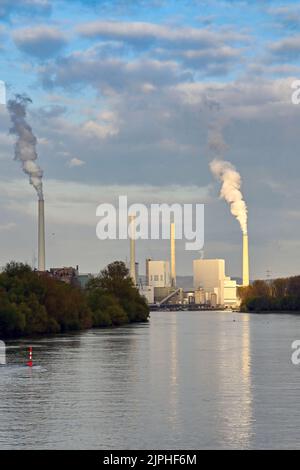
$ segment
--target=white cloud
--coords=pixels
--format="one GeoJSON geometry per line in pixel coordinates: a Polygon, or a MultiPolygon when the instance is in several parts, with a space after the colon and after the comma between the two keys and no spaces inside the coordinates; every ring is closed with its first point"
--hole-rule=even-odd
{"type": "Polygon", "coordinates": [[[278,60],[281,62],[287,62],[299,59],[300,55],[300,35],[295,35],[297,36],[293,36],[286,38],[282,39],[270,45],[269,49],[272,55],[273,59],[278,60]]]}
{"type": "Polygon", "coordinates": [[[0,225],[0,232],[9,231],[15,228],[17,224],[13,222],[9,222],[11,223],[1,224],[0,225]]]}
{"type": "Polygon", "coordinates": [[[202,83],[198,82],[190,83],[182,83],[172,88],[182,101],[188,105],[205,105],[206,101],[212,100],[220,105],[222,109],[226,111],[226,116],[233,118],[251,118],[255,117],[262,118],[267,116],[272,117],[275,111],[277,116],[291,115],[297,111],[291,104],[291,95],[292,93],[291,84],[297,77],[292,77],[282,78],[275,80],[259,78],[255,79],[246,77],[241,81],[218,83],[216,82],[202,83]]]}
{"type": "Polygon", "coordinates": [[[200,46],[212,45],[226,40],[233,41],[245,40],[246,36],[232,31],[220,32],[214,32],[207,29],[187,27],[173,27],[166,25],[162,25],[146,22],[125,22],[103,21],[97,21],[80,25],[77,30],[80,34],[86,37],[97,37],[122,40],[127,41],[137,41],[137,43],[143,41],[153,41],[158,40],[176,43],[180,46],[187,44],[192,44],[200,46]]]}
{"type": "Polygon", "coordinates": [[[143,83],[141,87],[143,92],[146,93],[150,93],[156,90],[156,88],[153,84],[149,83],[145,82],[147,83],[143,83]]]}
{"type": "MultiPolygon", "coordinates": [[[[101,203],[111,203],[117,205],[119,195],[127,195],[129,204],[138,203],[150,204],[155,203],[204,203],[209,201],[212,188],[210,184],[204,187],[171,185],[162,186],[142,185],[100,185],[79,183],[70,181],[46,180],[44,185],[45,195],[45,207],[47,224],[52,224],[93,227],[97,225],[96,208],[101,203]]],[[[0,180],[0,199],[6,201],[6,206],[9,211],[35,218],[37,201],[31,187],[22,179],[7,181],[0,180]]]]}
{"type": "Polygon", "coordinates": [[[19,29],[13,32],[13,38],[17,47],[22,51],[28,54],[41,58],[48,58],[60,51],[65,46],[67,41],[66,37],[59,29],[45,25],[40,25],[32,27],[19,29]]]}
{"type": "Polygon", "coordinates": [[[71,168],[75,167],[79,167],[85,165],[86,161],[85,163],[83,160],[76,158],[71,158],[73,159],[69,160],[68,165],[71,168]]]}
{"type": "Polygon", "coordinates": [[[101,140],[118,134],[118,128],[112,123],[102,124],[91,120],[86,122],[85,122],[82,128],[84,133],[88,136],[95,137],[101,140]]]}

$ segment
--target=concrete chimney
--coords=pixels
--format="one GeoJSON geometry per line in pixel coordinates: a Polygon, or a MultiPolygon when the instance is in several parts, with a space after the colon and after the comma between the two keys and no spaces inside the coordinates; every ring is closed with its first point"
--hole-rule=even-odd
{"type": "Polygon", "coordinates": [[[38,270],[41,271],[45,271],[45,226],[44,205],[44,200],[39,200],[38,203],[38,270]]]}
{"type": "Polygon", "coordinates": [[[136,277],[136,273],[135,252],[135,215],[131,215],[130,217],[129,215],[130,235],[130,277],[131,277],[134,284],[135,286],[137,282],[136,277]]]}
{"type": "Polygon", "coordinates": [[[243,235],[243,287],[245,287],[249,286],[249,258],[248,239],[248,235],[249,234],[245,233],[243,235]]]}
{"type": "Polygon", "coordinates": [[[171,285],[172,287],[176,287],[176,261],[175,242],[175,222],[171,223],[170,231],[171,257],[171,285]]]}

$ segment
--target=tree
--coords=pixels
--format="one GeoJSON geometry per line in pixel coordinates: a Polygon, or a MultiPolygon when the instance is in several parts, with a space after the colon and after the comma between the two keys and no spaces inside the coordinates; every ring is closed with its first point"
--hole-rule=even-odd
{"type": "Polygon", "coordinates": [[[26,323],[25,315],[22,311],[18,310],[17,306],[9,301],[7,294],[2,288],[0,291],[0,337],[4,338],[14,336],[21,334],[24,330],[26,323]]]}
{"type": "Polygon", "coordinates": [[[0,333],[1,337],[63,332],[88,328],[108,326],[116,326],[135,321],[146,321],[149,315],[149,311],[144,299],[140,296],[138,290],[134,287],[126,267],[123,262],[114,262],[102,271],[98,277],[90,281],[85,291],[52,278],[46,273],[42,275],[34,271],[27,265],[20,263],[10,262],[0,275],[0,333]]]}
{"type": "Polygon", "coordinates": [[[256,281],[249,287],[241,290],[241,297],[242,301],[241,308],[242,311],[253,311],[257,312],[264,311],[300,311],[300,276],[297,276],[289,278],[280,278],[268,282],[262,281],[256,281]]]}
{"type": "Polygon", "coordinates": [[[271,285],[272,295],[274,297],[281,298],[285,296],[287,293],[288,281],[289,280],[280,278],[272,281],[271,285]]]}
{"type": "Polygon", "coordinates": [[[288,279],[287,288],[287,295],[291,296],[300,297],[300,276],[295,276],[288,279]]]}
{"type": "Polygon", "coordinates": [[[139,294],[138,290],[134,286],[128,270],[123,262],[117,261],[108,266],[100,272],[99,276],[91,280],[87,286],[87,293],[89,306],[93,312],[95,322],[103,322],[104,316],[107,320],[110,316],[111,324],[116,325],[129,322],[134,322],[147,321],[149,314],[149,309],[144,298],[139,294]]]}

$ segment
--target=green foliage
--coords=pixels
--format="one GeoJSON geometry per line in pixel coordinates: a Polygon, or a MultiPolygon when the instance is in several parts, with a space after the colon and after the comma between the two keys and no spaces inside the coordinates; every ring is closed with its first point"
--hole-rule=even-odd
{"type": "Polygon", "coordinates": [[[46,275],[41,275],[32,271],[30,267],[21,263],[8,263],[5,269],[0,275],[0,337],[54,333],[92,327],[92,314],[88,306],[85,296],[81,290],[51,278],[46,275]]]}
{"type": "Polygon", "coordinates": [[[12,337],[27,335],[64,332],[94,327],[117,326],[130,322],[147,321],[149,314],[148,306],[133,285],[126,266],[121,262],[115,262],[102,271],[98,277],[91,280],[85,291],[49,277],[46,273],[42,275],[35,272],[27,265],[20,263],[10,262],[0,275],[0,338],[12,337]]]}
{"type": "Polygon", "coordinates": [[[24,331],[26,321],[24,313],[21,308],[20,311],[16,305],[10,302],[6,293],[2,288],[0,291],[0,328],[1,336],[5,337],[16,336],[24,331]]]}
{"type": "Polygon", "coordinates": [[[256,281],[249,287],[240,289],[240,296],[242,300],[241,307],[242,311],[256,312],[281,311],[281,312],[288,311],[295,311],[300,312],[300,276],[296,276],[291,278],[281,279],[276,279],[268,282],[264,281],[256,281]]]}
{"type": "Polygon", "coordinates": [[[93,313],[94,322],[96,326],[104,326],[119,325],[130,322],[140,322],[147,321],[149,314],[148,306],[143,298],[133,284],[128,270],[123,262],[116,261],[107,266],[97,277],[89,281],[86,289],[87,293],[88,304],[93,313]]]}

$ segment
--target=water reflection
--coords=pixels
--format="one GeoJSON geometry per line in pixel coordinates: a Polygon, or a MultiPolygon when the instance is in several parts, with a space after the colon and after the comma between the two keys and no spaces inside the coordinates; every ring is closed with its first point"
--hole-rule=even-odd
{"type": "Polygon", "coordinates": [[[218,347],[220,358],[217,362],[217,372],[219,381],[218,388],[217,404],[219,425],[219,440],[223,443],[223,447],[249,448],[252,432],[252,396],[251,373],[251,355],[250,324],[248,315],[232,315],[228,313],[224,313],[221,321],[218,325],[218,337],[219,343],[218,347]]]}
{"type": "Polygon", "coordinates": [[[178,353],[179,343],[177,334],[177,330],[178,326],[177,317],[174,317],[174,320],[171,325],[170,332],[170,346],[169,361],[170,367],[169,378],[170,388],[169,392],[170,408],[170,413],[168,418],[172,426],[176,426],[178,419],[178,413],[179,409],[178,402],[178,383],[180,379],[179,374],[179,367],[178,360],[179,362],[178,353]]]}
{"type": "Polygon", "coordinates": [[[273,446],[285,448],[291,443],[298,448],[298,431],[300,419],[300,408],[297,404],[300,390],[300,371],[289,363],[290,345],[300,325],[300,318],[276,315],[272,318],[258,315],[246,315],[217,312],[154,312],[149,324],[109,330],[94,330],[71,335],[33,340],[34,361],[41,368],[31,370],[25,367],[27,342],[17,341],[8,344],[8,365],[0,368],[0,448],[132,449],[137,448],[147,449],[246,448],[273,446]]]}

